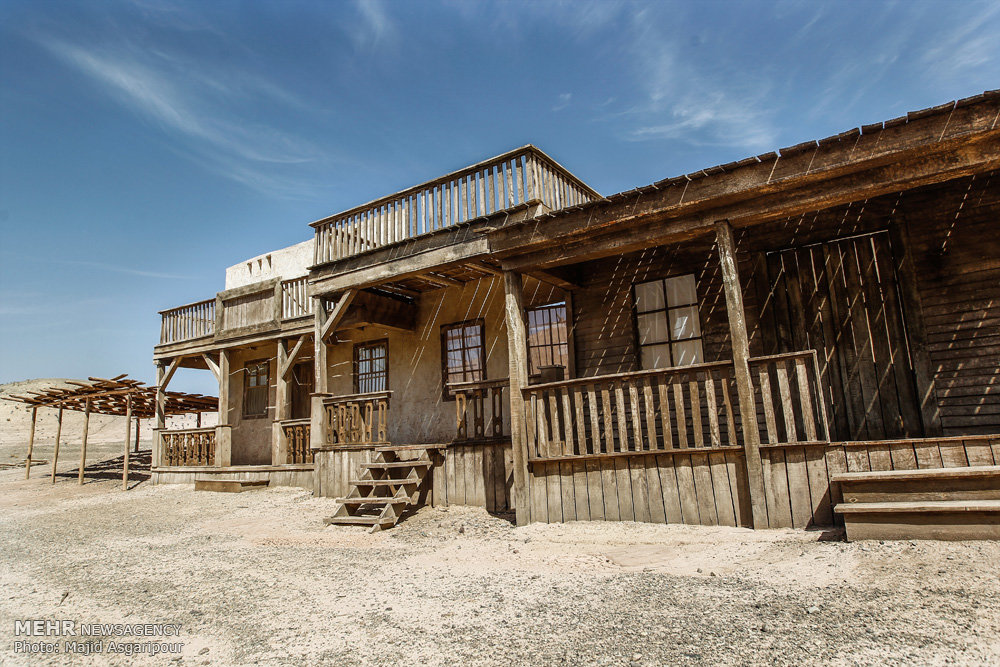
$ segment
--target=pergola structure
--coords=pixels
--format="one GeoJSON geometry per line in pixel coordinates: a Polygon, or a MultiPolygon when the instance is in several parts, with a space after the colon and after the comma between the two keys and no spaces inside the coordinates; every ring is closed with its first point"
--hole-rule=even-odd
{"type": "Polygon", "coordinates": [[[69,387],[50,387],[40,391],[28,391],[26,395],[10,396],[5,399],[31,405],[32,418],[29,436],[25,479],[29,479],[38,408],[58,409],[58,422],[51,471],[51,477],[54,484],[62,427],[63,410],[83,411],[84,417],[79,474],[79,484],[83,484],[85,468],[90,413],[126,417],[123,477],[123,489],[127,490],[129,470],[129,445],[131,438],[131,419],[136,418],[135,443],[138,448],[140,419],[157,417],[158,422],[167,415],[196,414],[218,410],[218,399],[212,396],[163,391],[156,387],[145,386],[142,382],[127,378],[127,373],[109,379],[89,377],[87,382],[68,380],[69,387]]]}

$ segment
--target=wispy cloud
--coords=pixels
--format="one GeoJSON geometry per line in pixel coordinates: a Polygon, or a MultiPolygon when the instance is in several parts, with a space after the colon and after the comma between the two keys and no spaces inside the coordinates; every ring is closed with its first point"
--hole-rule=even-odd
{"type": "Polygon", "coordinates": [[[557,96],[557,100],[556,104],[552,107],[552,111],[555,112],[565,109],[570,103],[572,99],[572,93],[562,93],[557,96]]]}
{"type": "Polygon", "coordinates": [[[281,177],[276,167],[308,163],[318,159],[319,155],[309,143],[281,129],[249,119],[241,110],[263,102],[301,108],[305,106],[297,97],[274,82],[240,72],[213,71],[186,61],[184,57],[159,49],[138,46],[128,41],[117,41],[97,47],[84,47],[65,39],[45,35],[37,38],[38,42],[59,60],[80,72],[130,110],[152,122],[167,134],[184,141],[180,147],[172,143],[174,149],[188,154],[223,176],[255,188],[281,193],[296,188],[296,181],[281,177]]]}
{"type": "Polygon", "coordinates": [[[350,26],[348,33],[356,48],[367,49],[383,45],[394,38],[397,32],[395,24],[389,17],[384,4],[381,0],[354,0],[353,4],[358,15],[359,22],[350,26]]]}

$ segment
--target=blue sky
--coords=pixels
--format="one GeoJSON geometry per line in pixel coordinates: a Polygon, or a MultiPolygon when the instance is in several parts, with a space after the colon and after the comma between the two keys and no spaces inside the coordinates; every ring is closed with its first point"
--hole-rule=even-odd
{"type": "MultiPolygon", "coordinates": [[[[161,309],[213,296],[224,284],[224,268],[247,257],[307,239],[313,220],[527,143],[535,143],[605,195],[1000,87],[1000,2],[654,2],[157,2],[153,0],[71,2],[2,0],[0,12],[0,382],[35,377],[129,374],[149,382],[161,309]]],[[[214,392],[209,372],[180,374],[172,388],[214,392]]]]}

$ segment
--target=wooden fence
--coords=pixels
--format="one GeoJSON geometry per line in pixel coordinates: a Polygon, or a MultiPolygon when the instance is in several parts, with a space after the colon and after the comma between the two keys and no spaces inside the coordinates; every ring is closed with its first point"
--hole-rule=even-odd
{"type": "Polygon", "coordinates": [[[281,311],[283,320],[298,318],[313,314],[313,303],[309,293],[307,275],[296,279],[282,281],[281,285],[282,297],[281,311]]]}
{"type": "Polygon", "coordinates": [[[552,208],[561,208],[600,198],[598,194],[533,146],[527,146],[349,210],[312,224],[315,229],[314,264],[322,264],[511,209],[537,200],[552,208]]]}
{"type": "Polygon", "coordinates": [[[391,392],[386,391],[331,397],[323,399],[324,423],[326,431],[326,444],[334,446],[351,446],[381,444],[388,444],[388,421],[391,392]]]}
{"type": "Polygon", "coordinates": [[[504,405],[508,403],[509,379],[504,378],[475,382],[456,383],[448,385],[448,390],[455,397],[456,413],[456,442],[479,442],[509,438],[509,429],[504,417],[504,405]]]}
{"type": "Polygon", "coordinates": [[[171,343],[215,334],[216,313],[216,305],[215,298],[166,310],[161,312],[161,326],[160,343],[171,343]]]}
{"type": "Polygon", "coordinates": [[[160,432],[161,453],[160,466],[214,466],[216,459],[216,431],[214,427],[204,428],[164,431],[160,432]]]}
{"type": "Polygon", "coordinates": [[[281,422],[281,434],[285,441],[286,458],[284,462],[277,461],[276,463],[296,464],[305,463],[313,463],[313,454],[310,448],[310,442],[311,422],[309,418],[294,420],[285,420],[281,422]]]}

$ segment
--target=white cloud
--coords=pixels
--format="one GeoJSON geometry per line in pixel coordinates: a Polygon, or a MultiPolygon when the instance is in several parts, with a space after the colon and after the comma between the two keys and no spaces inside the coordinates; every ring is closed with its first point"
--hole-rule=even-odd
{"type": "Polygon", "coordinates": [[[552,107],[552,111],[556,112],[566,108],[570,103],[572,99],[572,93],[562,93],[557,96],[557,100],[556,104],[552,107]]]}

